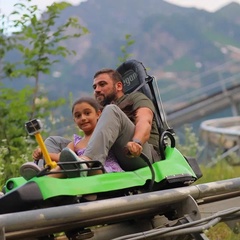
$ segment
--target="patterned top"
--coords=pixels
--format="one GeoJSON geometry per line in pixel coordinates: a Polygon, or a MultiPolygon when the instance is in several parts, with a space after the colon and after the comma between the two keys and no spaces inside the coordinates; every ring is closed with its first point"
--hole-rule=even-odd
{"type": "MultiPolygon", "coordinates": [[[[120,166],[118,163],[116,158],[111,150],[110,150],[108,155],[104,164],[104,168],[107,173],[112,172],[122,172],[124,171],[120,166]]],[[[76,134],[74,134],[74,147],[81,141],[82,137],[76,134]]],[[[78,156],[82,156],[84,153],[86,148],[82,148],[84,149],[78,149],[76,152],[76,153],[78,156]]]]}

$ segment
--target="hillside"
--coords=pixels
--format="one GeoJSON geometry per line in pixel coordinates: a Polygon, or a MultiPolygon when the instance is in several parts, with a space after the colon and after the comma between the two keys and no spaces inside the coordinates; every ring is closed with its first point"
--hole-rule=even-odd
{"type": "MultiPolygon", "coordinates": [[[[50,98],[69,97],[69,91],[73,93],[74,98],[84,93],[92,93],[92,77],[95,71],[103,67],[116,67],[118,63],[118,58],[121,54],[121,46],[125,44],[125,34],[131,34],[135,42],[128,50],[132,54],[132,58],[142,61],[149,70],[150,74],[155,75],[162,89],[174,85],[179,86],[179,91],[173,91],[162,96],[163,100],[171,98],[204,84],[204,79],[192,80],[192,76],[206,72],[239,56],[234,51],[240,47],[240,20],[239,16],[240,4],[232,3],[216,12],[212,13],[192,8],[184,8],[159,0],[123,0],[119,1],[105,0],[89,0],[76,6],[69,8],[63,12],[59,19],[59,24],[71,16],[77,16],[81,24],[89,29],[90,33],[85,36],[65,42],[66,46],[77,52],[77,56],[66,59],[62,59],[60,63],[52,68],[52,76],[42,76],[40,81],[46,85],[50,98]],[[53,72],[58,72],[57,77],[53,72]]],[[[13,87],[20,87],[29,82],[23,79],[17,83],[7,82],[13,87]]],[[[234,74],[233,69],[227,69],[223,71],[226,76],[234,74]]],[[[214,73],[209,81],[216,81],[218,76],[214,73]]],[[[14,60],[16,55],[11,56],[14,60]]]]}
{"type": "Polygon", "coordinates": [[[204,11],[191,8],[191,9],[176,6],[160,0],[149,0],[147,4],[145,0],[128,0],[118,1],[104,0],[100,1],[94,0],[89,0],[76,7],[69,8],[62,17],[78,16],[81,23],[89,29],[90,34],[72,42],[68,46],[75,46],[76,50],[81,49],[75,61],[71,61],[71,69],[72,75],[70,81],[74,89],[80,89],[84,91],[91,91],[91,77],[96,70],[103,67],[115,67],[118,63],[118,58],[121,54],[120,47],[125,44],[124,38],[126,34],[131,34],[136,43],[128,49],[132,53],[132,57],[141,61],[150,69],[151,73],[161,80],[163,85],[174,84],[181,78],[188,78],[194,74],[203,72],[222,64],[233,57],[231,53],[223,54],[223,48],[229,45],[239,47],[240,31],[237,14],[228,14],[235,11],[240,5],[235,3],[229,5],[215,13],[211,13],[204,11]],[[165,77],[169,72],[173,73],[171,79],[165,77]]]}

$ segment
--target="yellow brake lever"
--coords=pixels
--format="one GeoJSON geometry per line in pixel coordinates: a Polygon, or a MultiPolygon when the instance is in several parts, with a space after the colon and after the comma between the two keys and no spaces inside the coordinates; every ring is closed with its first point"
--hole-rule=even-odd
{"type": "Polygon", "coordinates": [[[42,129],[42,125],[39,119],[34,119],[27,122],[25,123],[25,127],[29,135],[34,135],[39,146],[40,147],[44,157],[46,163],[45,167],[50,167],[50,169],[56,168],[57,164],[55,161],[52,161],[48,152],[45,144],[40,133],[41,129],[42,129]]]}

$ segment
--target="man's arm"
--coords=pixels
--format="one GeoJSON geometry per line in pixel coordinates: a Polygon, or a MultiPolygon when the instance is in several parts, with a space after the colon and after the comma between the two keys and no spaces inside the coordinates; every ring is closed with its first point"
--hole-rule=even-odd
{"type": "Polygon", "coordinates": [[[127,147],[130,153],[135,157],[140,155],[142,151],[142,145],[149,140],[152,124],[153,118],[153,114],[152,110],[146,107],[142,107],[142,108],[137,109],[135,117],[135,130],[134,135],[132,141],[128,142],[127,147]],[[140,144],[137,142],[140,141],[140,144]]]}
{"type": "Polygon", "coordinates": [[[143,144],[149,140],[152,125],[153,117],[153,112],[148,108],[145,107],[137,109],[136,113],[135,126],[135,130],[134,134],[133,139],[137,139],[140,140],[142,144],[143,144]]]}

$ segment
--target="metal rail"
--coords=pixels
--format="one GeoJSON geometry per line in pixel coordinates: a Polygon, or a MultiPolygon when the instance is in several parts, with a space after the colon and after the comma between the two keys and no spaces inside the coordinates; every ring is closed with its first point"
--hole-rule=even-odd
{"type": "Polygon", "coordinates": [[[163,101],[166,111],[167,118],[171,126],[174,127],[179,126],[185,123],[188,123],[212,113],[223,109],[230,106],[232,111],[232,115],[235,116],[240,115],[238,107],[240,100],[239,89],[240,91],[240,71],[238,70],[239,60],[233,60],[202,73],[195,75],[188,79],[178,79],[178,84],[176,84],[167,89],[162,89],[160,94],[164,94],[165,98],[174,94],[176,95],[176,97],[163,101]]]}
{"type": "MultiPolygon", "coordinates": [[[[39,236],[43,234],[61,232],[75,227],[83,227],[101,225],[111,223],[111,224],[136,218],[159,215],[163,214],[169,207],[175,204],[182,206],[182,202],[186,201],[190,196],[200,204],[203,204],[205,199],[218,195],[219,199],[225,197],[234,193],[235,197],[240,196],[240,178],[234,178],[236,179],[231,179],[192,186],[160,191],[129,196],[109,199],[91,202],[43,209],[0,215],[0,227],[1,231],[0,236],[5,236],[0,239],[20,239],[28,236],[39,236]]],[[[240,207],[240,202],[239,200],[237,206],[228,206],[231,207],[240,207]]],[[[194,210],[192,214],[194,215],[194,210]]]]}
{"type": "MultiPolygon", "coordinates": [[[[197,101],[190,103],[186,102],[184,106],[174,111],[170,112],[170,110],[167,111],[167,118],[171,125],[175,127],[185,123],[191,122],[195,120],[203,117],[214,112],[216,112],[229,106],[232,106],[232,109],[237,109],[236,105],[240,102],[240,97],[239,93],[240,89],[240,85],[239,85],[235,87],[227,90],[229,94],[225,94],[227,93],[221,91],[213,95],[207,96],[204,98],[202,98],[197,101]]],[[[238,110],[234,110],[235,113],[238,110]]],[[[165,107],[167,106],[164,103],[165,107]]]]}
{"type": "MultiPolygon", "coordinates": [[[[240,117],[238,116],[236,117],[230,117],[222,118],[207,120],[201,123],[200,127],[202,140],[203,139],[206,143],[206,144],[209,148],[209,146],[219,147],[224,149],[224,152],[217,158],[211,159],[213,160],[208,163],[208,166],[211,166],[215,164],[221,160],[224,159],[234,153],[238,156],[240,156],[240,117]]],[[[229,162],[230,164],[235,165],[240,165],[240,162],[229,162]]],[[[206,146],[205,151],[209,149],[206,146]]]]}
{"type": "Polygon", "coordinates": [[[209,133],[217,134],[234,137],[238,138],[240,135],[240,116],[236,116],[238,117],[230,117],[214,119],[209,120],[202,122],[200,126],[202,131],[209,133]]]}

